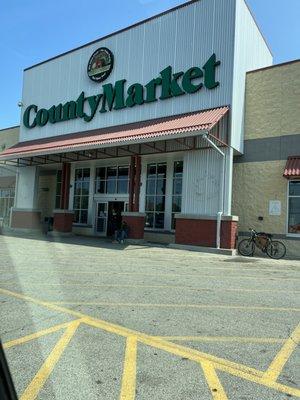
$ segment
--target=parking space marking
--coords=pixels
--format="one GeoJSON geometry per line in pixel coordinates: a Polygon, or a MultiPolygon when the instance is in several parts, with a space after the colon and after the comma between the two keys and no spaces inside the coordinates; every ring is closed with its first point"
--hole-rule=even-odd
{"type": "MultiPolygon", "coordinates": [[[[274,266],[270,267],[258,267],[260,268],[242,266],[242,269],[238,268],[241,264],[237,262],[237,267],[221,267],[215,266],[215,261],[208,266],[203,266],[198,264],[194,265],[186,264],[181,263],[176,265],[174,262],[174,266],[178,266],[183,267],[181,266],[195,267],[199,270],[215,270],[236,271],[241,272],[248,271],[263,272],[263,271],[270,272],[268,271],[275,272],[283,272],[282,266],[275,268],[274,266]]],[[[285,266],[284,272],[289,272],[300,273],[300,266],[296,265],[290,266],[285,266]]],[[[64,267],[65,265],[63,261],[55,260],[56,265],[64,267]]],[[[35,272],[37,271],[26,268],[21,267],[20,270],[27,272],[35,272]]],[[[0,269],[0,272],[7,272],[7,269],[0,269]]],[[[149,262],[149,267],[153,268],[153,264],[149,262]]],[[[165,266],[157,264],[159,265],[159,270],[165,266]]],[[[88,273],[94,273],[94,270],[89,270],[88,273]]],[[[131,258],[126,255],[126,259],[128,260],[131,258]]],[[[134,266],[136,263],[136,258],[134,258],[134,266]]],[[[256,261],[260,262],[263,260],[259,259],[256,261]]],[[[72,270],[67,270],[67,272],[72,272],[72,270]]],[[[61,270],[56,269],[57,272],[61,270]]],[[[49,272],[53,270],[48,270],[49,272]]],[[[51,262],[51,260],[48,261],[51,262]]]]}
{"type": "Polygon", "coordinates": [[[66,329],[41,367],[33,379],[27,387],[20,398],[20,400],[35,400],[44,384],[50,375],[65,349],[74,335],[82,320],[78,319],[69,323],[66,329]]]}
{"type": "MultiPolygon", "coordinates": [[[[74,324],[84,323],[108,332],[128,338],[133,336],[137,338],[137,342],[165,351],[171,354],[186,358],[197,363],[205,362],[209,362],[215,370],[222,371],[251,382],[259,384],[283,393],[300,397],[300,390],[277,382],[267,376],[264,376],[264,372],[248,366],[238,363],[187,347],[154,337],[125,327],[101,320],[71,309],[66,308],[22,294],[10,291],[6,289],[0,288],[0,293],[33,303],[55,311],[74,316],[80,319],[80,321],[76,320],[74,324]]],[[[43,364],[44,369],[39,379],[35,378],[29,386],[34,382],[34,388],[41,382],[48,372],[52,364],[53,366],[48,375],[48,377],[62,353],[65,347],[64,342],[56,344],[59,348],[54,352],[50,361],[50,366],[44,366],[47,361],[43,364]]],[[[36,397],[21,397],[21,400],[32,400],[36,397]]],[[[67,345],[73,335],[65,339],[67,345]]]]}
{"type": "Polygon", "coordinates": [[[33,334],[27,335],[23,337],[13,340],[4,343],[3,346],[4,349],[7,349],[11,347],[25,343],[38,338],[55,332],[59,330],[67,327],[70,323],[71,322],[65,322],[67,323],[62,323],[43,330],[37,332],[33,334]]]}
{"type": "MultiPolygon", "coordinates": [[[[198,273],[188,273],[184,274],[174,273],[158,273],[136,272],[104,272],[100,270],[98,271],[80,271],[54,270],[44,270],[44,269],[40,272],[46,273],[50,275],[56,272],[65,275],[82,275],[97,274],[113,276],[114,275],[129,276],[127,275],[142,276],[167,277],[192,277],[211,278],[219,280],[230,279],[237,279],[241,280],[246,279],[254,279],[257,281],[265,280],[270,281],[293,281],[297,282],[300,281],[300,277],[298,278],[266,276],[262,277],[247,275],[228,275],[224,276],[198,273]]],[[[37,273],[40,271],[29,271],[25,270],[21,271],[19,269],[18,273],[37,273]]],[[[12,272],[6,271],[7,272],[12,274],[12,272]]]]}
{"type": "Polygon", "coordinates": [[[120,400],[135,400],[136,378],[136,369],[137,347],[137,336],[130,336],[127,338],[126,345],[122,382],[120,400]]]}
{"type": "Polygon", "coordinates": [[[286,339],[277,338],[273,338],[251,337],[237,337],[231,336],[233,337],[225,336],[227,337],[217,336],[213,337],[207,336],[156,336],[156,337],[164,340],[173,341],[189,341],[212,342],[230,342],[253,343],[267,343],[265,344],[283,343],[286,339]]]}
{"type": "Polygon", "coordinates": [[[213,400],[228,400],[228,398],[220,381],[213,365],[211,362],[203,361],[200,364],[204,373],[206,380],[212,395],[213,400]]]}
{"type": "MultiPolygon", "coordinates": [[[[263,292],[282,293],[286,293],[287,290],[257,289],[235,288],[228,288],[224,289],[214,288],[206,288],[189,286],[165,285],[155,285],[133,284],[83,284],[75,282],[73,283],[38,283],[26,282],[22,281],[22,285],[26,286],[26,289],[32,287],[48,287],[56,289],[62,287],[66,287],[101,288],[142,288],[149,289],[147,288],[158,289],[175,289],[195,291],[201,291],[232,292],[263,292]]],[[[13,286],[20,283],[20,281],[14,282],[9,281],[9,282],[3,281],[5,282],[0,282],[0,285],[13,286]]],[[[291,292],[296,293],[300,293],[300,290],[289,290],[291,292]]],[[[49,290],[49,288],[46,289],[49,290]]]]}
{"type": "Polygon", "coordinates": [[[264,378],[270,379],[271,380],[276,381],[284,367],[289,358],[298,345],[300,341],[300,322],[298,325],[286,341],[281,349],[275,357],[267,370],[264,374],[264,378]]]}
{"type": "Polygon", "coordinates": [[[164,308],[188,308],[211,309],[235,309],[245,311],[251,310],[260,311],[296,312],[300,312],[300,308],[275,307],[259,306],[248,306],[230,305],[192,304],[173,304],[151,303],[122,303],[100,302],[83,302],[78,301],[74,302],[64,301],[49,301],[50,304],[57,305],[85,305],[89,306],[96,305],[94,306],[117,307],[131,307],[164,308]]]}

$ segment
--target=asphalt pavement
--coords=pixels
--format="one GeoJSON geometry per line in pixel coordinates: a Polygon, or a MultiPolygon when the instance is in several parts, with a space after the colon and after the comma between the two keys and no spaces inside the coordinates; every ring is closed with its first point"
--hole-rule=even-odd
{"type": "Polygon", "coordinates": [[[210,400],[275,400],[300,397],[300,352],[297,346],[300,339],[300,261],[234,257],[178,250],[156,245],[119,245],[95,238],[76,237],[59,240],[54,238],[9,236],[1,235],[0,240],[0,333],[16,388],[21,400],[95,400],[210,400]]]}

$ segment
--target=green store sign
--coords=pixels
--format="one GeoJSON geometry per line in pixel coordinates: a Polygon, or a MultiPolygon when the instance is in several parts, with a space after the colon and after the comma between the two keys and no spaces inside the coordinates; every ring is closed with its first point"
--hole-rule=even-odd
{"type": "Polygon", "coordinates": [[[114,85],[109,83],[102,85],[102,93],[86,97],[83,91],[76,100],[72,100],[62,104],[54,105],[48,109],[40,108],[34,104],[27,107],[23,115],[23,123],[25,127],[30,129],[36,126],[42,127],[49,123],[53,124],[58,122],[81,118],[86,122],[90,122],[94,117],[98,109],[100,113],[115,110],[119,110],[149,103],[170,98],[198,92],[204,87],[209,90],[216,88],[220,84],[216,79],[216,69],[220,64],[220,60],[218,62],[214,53],[202,67],[192,67],[185,71],[173,73],[172,67],[168,66],[160,72],[159,76],[151,80],[146,84],[134,83],[125,90],[126,79],[117,80],[114,85]]]}

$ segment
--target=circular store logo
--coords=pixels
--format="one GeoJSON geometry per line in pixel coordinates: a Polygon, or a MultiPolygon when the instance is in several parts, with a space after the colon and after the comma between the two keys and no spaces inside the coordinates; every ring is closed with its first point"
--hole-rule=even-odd
{"type": "Polygon", "coordinates": [[[96,82],[101,82],[107,78],[111,72],[113,68],[113,55],[111,51],[107,48],[101,47],[94,52],[90,58],[87,68],[87,73],[90,79],[96,82]]]}

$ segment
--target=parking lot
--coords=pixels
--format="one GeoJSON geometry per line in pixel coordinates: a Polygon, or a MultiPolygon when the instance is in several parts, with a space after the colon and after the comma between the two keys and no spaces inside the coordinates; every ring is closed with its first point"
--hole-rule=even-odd
{"type": "Polygon", "coordinates": [[[300,337],[299,315],[300,311],[300,261],[231,257],[170,249],[162,246],[115,245],[99,239],[74,237],[62,240],[0,236],[1,275],[0,284],[0,336],[4,346],[16,388],[21,400],[111,399],[130,400],[206,400],[210,399],[257,400],[300,398],[300,353],[297,347],[300,337]]]}

